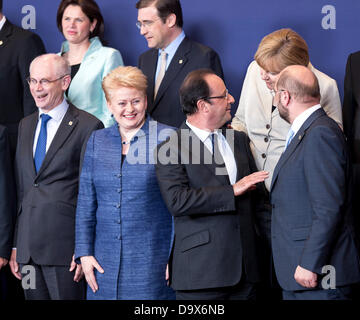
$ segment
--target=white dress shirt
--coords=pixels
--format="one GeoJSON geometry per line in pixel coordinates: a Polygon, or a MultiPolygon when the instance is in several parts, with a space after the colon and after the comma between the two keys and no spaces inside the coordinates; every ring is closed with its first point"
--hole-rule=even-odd
{"type": "Polygon", "coordinates": [[[3,27],[6,21],[6,17],[4,15],[3,17],[0,21],[0,32],[3,27]]]}
{"type": "Polygon", "coordinates": [[[185,122],[189,127],[204,144],[208,148],[209,152],[213,154],[211,137],[212,133],[216,135],[220,153],[224,160],[225,165],[229,178],[231,184],[236,184],[237,168],[235,158],[231,148],[228,143],[226,139],[223,135],[220,130],[216,130],[212,132],[200,129],[192,125],[187,121],[185,122]]]}
{"type": "MultiPolygon", "coordinates": [[[[185,35],[184,31],[182,31],[179,36],[168,45],[164,50],[167,53],[166,68],[165,70],[167,70],[178,48],[185,37],[185,35]]],[[[155,80],[160,70],[161,60],[160,58],[162,49],[159,49],[158,52],[158,59],[156,71],[155,76],[155,80]]]]}
{"type": "MultiPolygon", "coordinates": [[[[63,99],[62,103],[47,113],[51,118],[48,122],[47,125],[47,133],[46,152],[47,152],[60,125],[67,111],[69,106],[65,99],[63,99]]],[[[36,128],[33,146],[33,156],[35,156],[35,153],[37,142],[39,136],[41,125],[41,120],[40,121],[41,114],[45,113],[43,112],[42,112],[40,108],[39,111],[39,120],[36,128]]]]}
{"type": "Polygon", "coordinates": [[[309,108],[296,117],[292,124],[290,129],[294,132],[293,136],[296,136],[297,133],[302,126],[305,122],[311,115],[313,113],[317,110],[321,108],[321,106],[322,105],[318,104],[311,107],[309,108]]]}

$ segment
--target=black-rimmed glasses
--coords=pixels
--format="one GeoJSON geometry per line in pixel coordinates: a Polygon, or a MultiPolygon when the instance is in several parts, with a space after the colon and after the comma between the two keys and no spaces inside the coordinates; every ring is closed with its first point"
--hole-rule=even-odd
{"type": "Polygon", "coordinates": [[[218,96],[202,97],[197,100],[204,100],[219,99],[227,99],[228,97],[228,89],[226,89],[226,91],[225,95],[219,96],[218,96]]]}

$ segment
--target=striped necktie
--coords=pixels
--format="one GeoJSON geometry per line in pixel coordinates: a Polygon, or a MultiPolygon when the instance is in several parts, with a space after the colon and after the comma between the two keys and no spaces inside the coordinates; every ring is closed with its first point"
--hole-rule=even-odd
{"type": "Polygon", "coordinates": [[[161,63],[159,72],[156,78],[154,92],[154,99],[155,99],[158,92],[158,90],[164,77],[166,69],[167,58],[167,54],[163,49],[161,52],[160,60],[161,58],[161,63]]]}

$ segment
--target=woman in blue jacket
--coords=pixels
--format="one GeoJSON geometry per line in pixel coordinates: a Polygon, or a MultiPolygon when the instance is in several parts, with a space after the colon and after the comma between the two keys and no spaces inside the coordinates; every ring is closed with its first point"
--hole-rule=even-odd
{"type": "Polygon", "coordinates": [[[171,246],[172,232],[172,218],[162,199],[155,174],[153,152],[156,146],[170,135],[174,128],[156,122],[146,115],[147,101],[146,95],[147,81],[145,76],[137,67],[118,67],[104,78],[103,85],[109,108],[117,123],[111,127],[94,132],[88,141],[81,174],[76,217],[76,228],[75,255],[78,262],[80,259],[88,284],[87,299],[147,299],[175,299],[174,293],[165,281],[165,272],[171,246]]]}
{"type": "Polygon", "coordinates": [[[71,67],[71,71],[72,81],[66,94],[69,101],[79,108],[91,113],[102,121],[106,127],[111,126],[114,122],[106,105],[106,100],[103,92],[101,86],[102,79],[112,70],[117,67],[123,65],[123,61],[119,51],[102,45],[101,39],[104,29],[104,22],[99,8],[95,1],[91,0],[62,0],[59,6],[57,14],[57,24],[59,29],[63,34],[66,40],[62,45],[60,54],[67,60],[71,67]]]}

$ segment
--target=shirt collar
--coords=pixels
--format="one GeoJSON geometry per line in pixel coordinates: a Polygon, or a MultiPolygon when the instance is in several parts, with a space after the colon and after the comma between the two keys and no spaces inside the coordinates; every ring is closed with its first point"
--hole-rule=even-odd
{"type": "Polygon", "coordinates": [[[299,116],[296,117],[291,126],[291,128],[293,131],[295,136],[298,131],[305,122],[311,115],[311,114],[322,107],[320,106],[322,105],[319,104],[315,105],[302,112],[299,116]]]}
{"type": "MultiPolygon", "coordinates": [[[[57,122],[61,121],[63,118],[68,109],[69,105],[65,99],[63,99],[63,101],[57,106],[47,113],[51,118],[57,122]]],[[[39,110],[39,118],[44,113],[40,108],[39,110]]]]}
{"type": "Polygon", "coordinates": [[[6,21],[6,17],[4,15],[3,17],[0,21],[0,31],[1,31],[6,21]]]}
{"type": "MultiPolygon", "coordinates": [[[[170,43],[164,50],[168,55],[168,58],[172,58],[175,54],[178,48],[185,37],[185,35],[184,31],[182,31],[177,38],[170,43]]],[[[160,57],[161,51],[161,49],[158,50],[158,54],[160,57]]]]}
{"type": "Polygon", "coordinates": [[[208,139],[209,136],[214,133],[217,133],[217,130],[214,130],[214,132],[211,132],[206,130],[200,129],[189,123],[187,119],[186,122],[186,124],[196,135],[204,144],[207,138],[208,139]]]}

